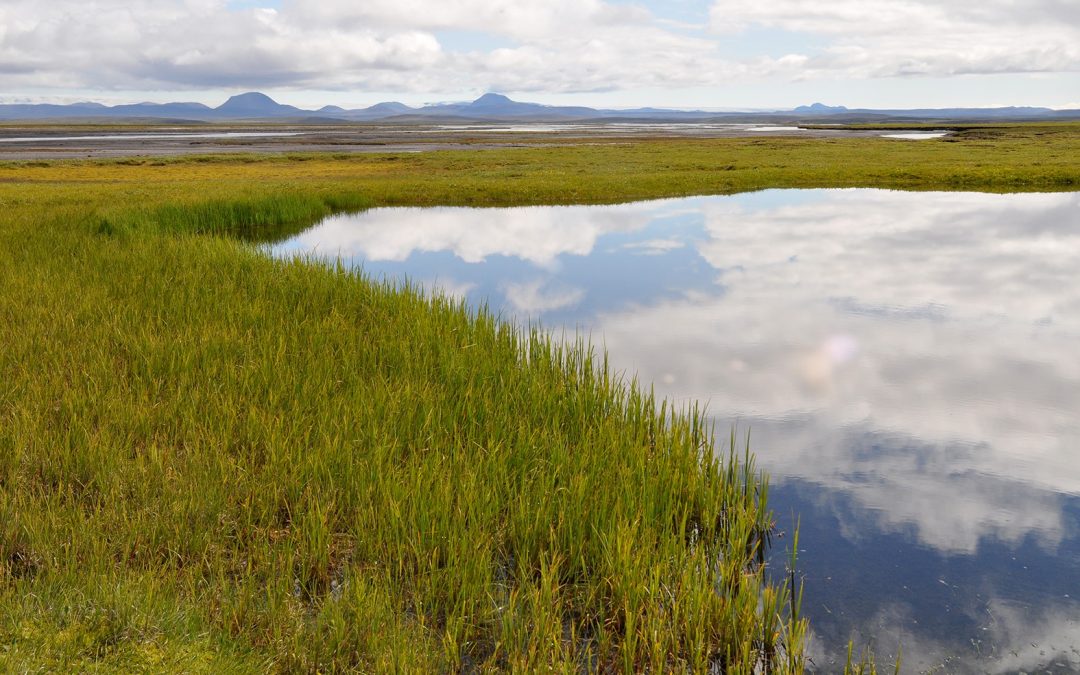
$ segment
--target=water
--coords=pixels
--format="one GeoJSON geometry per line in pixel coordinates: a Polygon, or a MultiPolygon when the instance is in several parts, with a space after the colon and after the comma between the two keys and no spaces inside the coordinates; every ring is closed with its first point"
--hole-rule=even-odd
{"type": "Polygon", "coordinates": [[[759,462],[772,476],[771,504],[778,517],[777,561],[789,544],[793,518],[801,520],[799,572],[807,582],[804,609],[813,622],[815,664],[830,673],[849,636],[887,657],[902,642],[906,672],[1000,672],[1080,670],[1080,204],[1080,193],[1003,195],[852,190],[774,191],[596,207],[380,209],[333,219],[272,248],[276,256],[310,253],[343,258],[377,276],[411,279],[490,306],[511,319],[540,318],[547,327],[587,330],[610,351],[613,362],[679,400],[704,400],[721,427],[750,431],[759,462]]]}
{"type": "Polygon", "coordinates": [[[915,132],[904,133],[884,134],[881,136],[884,138],[908,140],[928,140],[940,138],[947,136],[950,132],[942,131],[940,132],[925,132],[921,133],[915,132]]]}
{"type": "Polygon", "coordinates": [[[251,138],[272,138],[300,136],[303,132],[224,132],[184,133],[155,132],[147,133],[90,134],[75,136],[58,136],[8,137],[0,139],[0,143],[25,143],[56,142],[95,141],[167,140],[208,139],[251,138]]]}

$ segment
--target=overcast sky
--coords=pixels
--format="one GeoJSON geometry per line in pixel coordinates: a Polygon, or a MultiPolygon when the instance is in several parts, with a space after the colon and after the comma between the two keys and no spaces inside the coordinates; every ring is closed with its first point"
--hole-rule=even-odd
{"type": "Polygon", "coordinates": [[[3,102],[96,100],[108,103],[181,100],[218,104],[233,92],[261,89],[284,103],[306,106],[333,104],[357,107],[388,99],[411,103],[469,99],[487,91],[500,91],[517,99],[560,104],[726,108],[788,107],[817,101],[861,107],[1036,105],[1080,108],[1080,0],[419,0],[0,0],[0,98],[3,102]]]}

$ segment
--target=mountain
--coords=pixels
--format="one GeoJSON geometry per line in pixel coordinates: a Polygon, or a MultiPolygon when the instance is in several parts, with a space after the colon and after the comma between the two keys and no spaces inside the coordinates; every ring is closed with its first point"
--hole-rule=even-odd
{"type": "Polygon", "coordinates": [[[470,108],[478,110],[488,108],[488,109],[511,108],[529,104],[524,104],[516,102],[504,95],[495,93],[486,93],[481,96],[469,104],[470,108]]]}
{"type": "Polygon", "coordinates": [[[209,114],[212,109],[200,103],[185,102],[160,104],[154,103],[145,103],[115,106],[107,109],[109,116],[124,117],[140,117],[197,118],[209,114]]]}
{"type": "Polygon", "coordinates": [[[503,95],[494,93],[487,93],[460,108],[460,112],[464,113],[469,116],[490,117],[501,117],[527,115],[535,115],[540,113],[553,112],[557,110],[540,104],[517,102],[503,95]]]}
{"type": "Polygon", "coordinates": [[[309,113],[293,106],[280,104],[264,94],[257,92],[249,92],[230,97],[227,101],[213,111],[217,114],[215,115],[232,118],[257,118],[293,116],[309,113]]]}
{"type": "Polygon", "coordinates": [[[1015,119],[1051,117],[1060,112],[1049,108],[1031,107],[967,108],[888,109],[848,108],[844,106],[830,106],[819,103],[815,103],[809,106],[800,106],[794,109],[793,113],[809,115],[862,115],[885,116],[904,119],[957,119],[970,120],[1015,119]]]}
{"type": "Polygon", "coordinates": [[[278,103],[263,93],[249,92],[233,96],[216,108],[192,102],[144,103],[108,107],[98,103],[84,102],[67,105],[45,104],[0,104],[0,119],[9,120],[63,119],[82,120],[121,119],[195,121],[274,119],[299,123],[315,122],[319,123],[381,121],[393,123],[578,122],[647,122],[788,123],[829,121],[833,123],[938,121],[943,122],[1060,119],[1080,119],[1080,110],[1058,111],[1046,108],[1025,107],[892,110],[858,109],[814,103],[788,111],[720,112],[677,110],[650,107],[625,110],[602,109],[574,106],[554,106],[516,101],[499,93],[487,93],[472,101],[433,104],[416,109],[399,102],[381,102],[366,108],[347,110],[339,106],[328,106],[312,111],[278,103]]]}
{"type": "Polygon", "coordinates": [[[1003,107],[999,108],[961,108],[939,109],[919,109],[890,111],[899,116],[909,116],[919,118],[930,118],[939,117],[949,119],[1009,119],[1013,120],[1046,118],[1052,116],[1055,111],[1048,108],[1020,107],[1003,107]]]}
{"type": "Polygon", "coordinates": [[[467,121],[562,121],[588,119],[600,116],[600,112],[592,108],[578,107],[561,107],[515,101],[501,94],[488,93],[471,102],[433,104],[417,109],[408,108],[396,114],[406,116],[411,120],[427,118],[449,121],[456,119],[467,121]]]}
{"type": "Polygon", "coordinates": [[[549,106],[533,103],[517,102],[503,95],[494,93],[487,93],[465,106],[463,112],[470,117],[485,117],[515,119],[520,118],[543,117],[552,119],[557,118],[591,118],[599,116],[600,112],[594,109],[585,107],[549,106]]]}
{"type": "Polygon", "coordinates": [[[382,102],[365,109],[364,112],[382,114],[402,114],[414,111],[414,108],[398,102],[382,102]]]}
{"type": "Polygon", "coordinates": [[[398,102],[381,102],[367,108],[348,110],[342,112],[339,117],[350,120],[359,121],[367,121],[381,119],[398,115],[403,115],[415,112],[415,109],[398,102]]]}
{"type": "Polygon", "coordinates": [[[807,114],[829,114],[846,113],[849,109],[844,106],[830,106],[817,102],[807,106],[800,106],[795,108],[793,112],[807,114]]]}

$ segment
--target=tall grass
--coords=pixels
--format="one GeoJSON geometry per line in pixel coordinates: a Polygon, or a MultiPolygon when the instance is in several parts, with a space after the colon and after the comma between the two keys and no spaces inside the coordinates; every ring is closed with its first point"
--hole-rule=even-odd
{"type": "Polygon", "coordinates": [[[269,241],[284,237],[335,212],[364,210],[372,205],[370,198],[355,194],[318,195],[294,192],[276,192],[245,199],[221,198],[135,207],[105,208],[98,215],[98,232],[109,235],[126,235],[136,232],[142,233],[201,234],[228,236],[250,241],[269,241]]]}
{"type": "Polygon", "coordinates": [[[616,373],[586,343],[564,344],[443,298],[431,300],[414,289],[378,285],[348,270],[269,260],[253,250],[216,237],[152,233],[112,238],[65,225],[76,214],[59,214],[43,224],[34,218],[4,217],[0,344],[0,448],[0,661],[15,668],[335,671],[558,670],[799,670],[807,624],[790,616],[788,589],[766,583],[760,563],[770,526],[765,483],[748,456],[713,454],[715,440],[699,411],[677,411],[616,373]]]}

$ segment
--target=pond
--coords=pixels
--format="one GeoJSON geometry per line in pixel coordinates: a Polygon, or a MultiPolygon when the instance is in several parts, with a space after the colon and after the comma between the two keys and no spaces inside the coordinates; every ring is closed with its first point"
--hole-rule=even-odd
{"type": "MultiPolygon", "coordinates": [[[[803,608],[814,628],[812,655],[818,671],[831,672],[851,636],[886,657],[902,644],[906,671],[1009,672],[1080,667],[1080,193],[1029,194],[919,193],[861,190],[782,190],[615,205],[494,209],[379,209],[331,219],[271,249],[276,256],[311,254],[344,260],[379,278],[408,279],[489,306],[510,320],[540,320],[546,328],[587,331],[619,368],[656,384],[658,394],[706,403],[720,430],[748,431],[760,465],[771,474],[770,503],[786,536],[800,522],[798,573],[807,581],[803,608]]],[[[776,539],[777,566],[791,540],[776,539]]]]}

